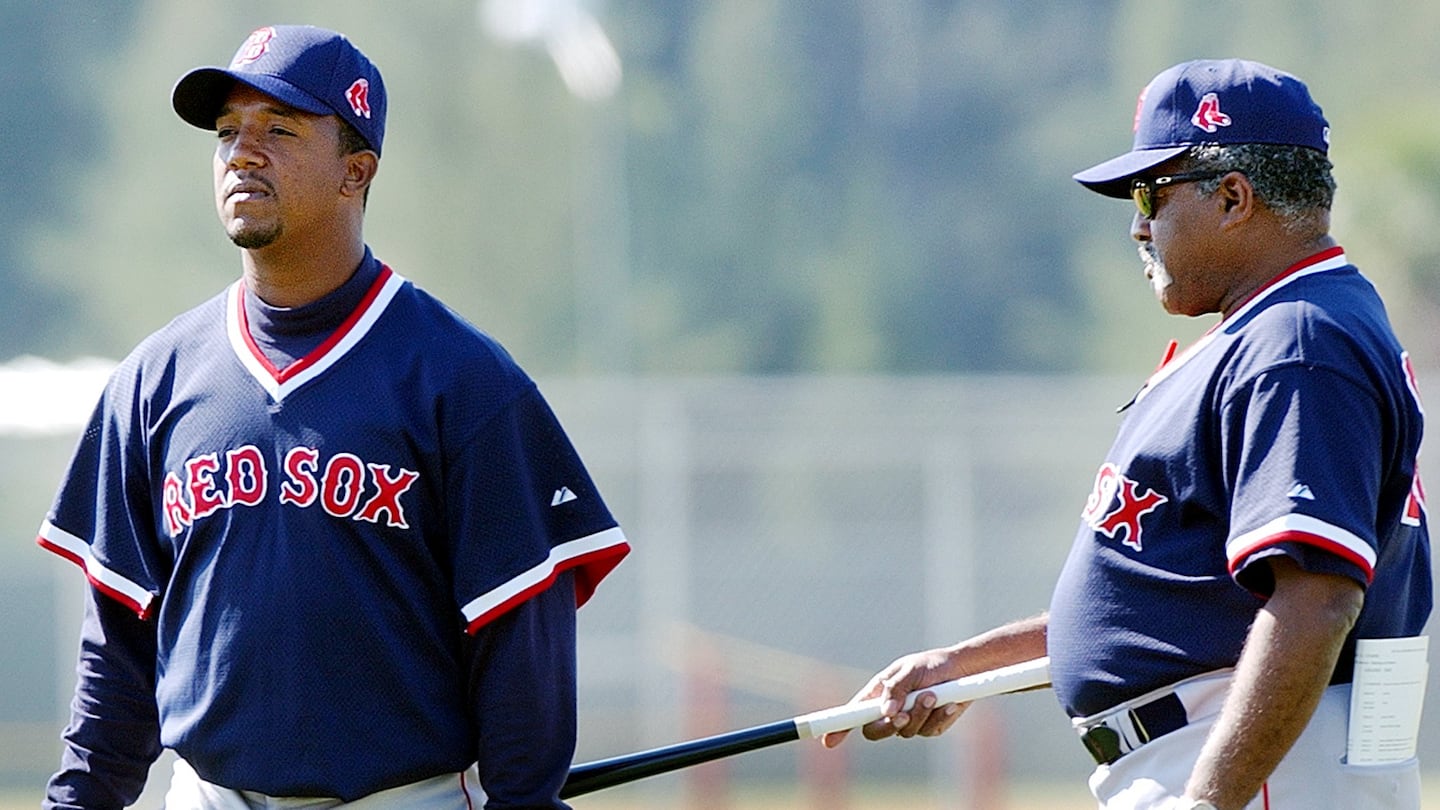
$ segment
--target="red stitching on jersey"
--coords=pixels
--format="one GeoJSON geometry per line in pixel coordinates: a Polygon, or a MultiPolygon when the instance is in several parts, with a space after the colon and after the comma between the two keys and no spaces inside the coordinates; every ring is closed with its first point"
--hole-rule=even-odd
{"type": "Polygon", "coordinates": [[[465,800],[467,810],[474,810],[469,791],[466,785],[466,772],[462,771],[459,775],[461,793],[465,800]]]}
{"type": "Polygon", "coordinates": [[[152,615],[153,599],[150,605],[143,606],[133,599],[100,581],[89,569],[84,558],[42,537],[37,537],[37,545],[75,564],[81,569],[89,583],[98,591],[134,612],[140,620],[146,620],[152,615]]]}
{"type": "Polygon", "coordinates": [[[466,625],[466,633],[473,635],[486,624],[551,586],[561,573],[576,568],[575,586],[577,607],[582,606],[591,596],[600,582],[630,551],[629,543],[620,543],[559,561],[544,579],[523,590],[473,619],[466,625]]]}
{"type": "Polygon", "coordinates": [[[1187,363],[1205,348],[1222,327],[1226,326],[1260,298],[1289,282],[1291,278],[1325,262],[1345,256],[1343,248],[1338,245],[1320,252],[1295,264],[1268,281],[1239,304],[1231,313],[1215,323],[1198,339],[1176,357],[1168,358],[1146,381],[1128,407],[1143,399],[1151,389],[1187,363]]]}
{"type": "Polygon", "coordinates": [[[250,353],[278,383],[283,383],[321,360],[341,341],[345,338],[355,325],[367,312],[393,273],[387,265],[382,264],[380,272],[363,298],[355,308],[327,339],[308,354],[287,365],[283,370],[277,368],[266,356],[256,343],[251,334],[244,305],[244,281],[240,281],[241,293],[237,298],[237,311],[240,335],[250,353]]]}
{"type": "Polygon", "coordinates": [[[1285,542],[1296,542],[1316,547],[1341,557],[1353,563],[1364,571],[1367,585],[1373,581],[1374,571],[1369,562],[1352,549],[1320,535],[1297,530],[1287,530],[1265,537],[1238,551],[1229,562],[1228,569],[1230,574],[1234,576],[1241,563],[1260,550],[1285,542]]]}
{"type": "Polygon", "coordinates": [[[1337,245],[1319,252],[1292,265],[1265,283],[1236,305],[1232,310],[1232,314],[1273,288],[1289,277],[1312,266],[1344,254],[1343,246],[1337,245]]]}

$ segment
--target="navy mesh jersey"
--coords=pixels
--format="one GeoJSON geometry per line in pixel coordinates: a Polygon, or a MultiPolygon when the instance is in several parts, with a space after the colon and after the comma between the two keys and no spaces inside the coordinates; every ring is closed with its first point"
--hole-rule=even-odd
{"type": "Polygon", "coordinates": [[[1047,634],[1056,694],[1071,717],[1084,717],[1190,676],[1235,665],[1251,621],[1271,589],[1265,557],[1286,554],[1307,570],[1348,576],[1368,588],[1364,606],[1332,680],[1347,681],[1356,638],[1404,637],[1421,632],[1431,609],[1430,556],[1422,486],[1416,469],[1424,418],[1409,358],[1396,340],[1372,285],[1334,248],[1286,271],[1186,351],[1158,369],[1129,409],[1083,509],[1081,524],[1053,596],[1047,634]]]}
{"type": "Polygon", "coordinates": [[[477,744],[467,704],[465,637],[569,572],[582,603],[629,547],[568,439],[536,387],[502,348],[414,285],[378,264],[362,302],[323,344],[278,371],[249,335],[241,281],[144,341],[113,373],[40,534],[40,544],[82,566],[97,589],[155,623],[159,648],[156,693],[162,739],[210,781],[281,794],[303,783],[326,795],[348,795],[419,774],[459,771],[475,760],[477,744]],[[310,784],[319,764],[334,777],[337,783],[310,784]]]}

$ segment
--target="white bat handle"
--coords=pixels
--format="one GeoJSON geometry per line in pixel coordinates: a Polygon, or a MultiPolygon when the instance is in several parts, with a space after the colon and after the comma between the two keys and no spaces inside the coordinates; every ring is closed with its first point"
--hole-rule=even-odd
{"type": "MultiPolygon", "coordinates": [[[[938,706],[954,703],[963,703],[986,697],[1043,686],[1050,683],[1048,656],[933,685],[908,695],[904,710],[911,710],[919,694],[929,692],[935,695],[938,706]]],[[[882,700],[874,699],[861,702],[848,704],[799,716],[794,719],[800,739],[811,739],[833,732],[857,728],[882,717],[882,700]]]]}

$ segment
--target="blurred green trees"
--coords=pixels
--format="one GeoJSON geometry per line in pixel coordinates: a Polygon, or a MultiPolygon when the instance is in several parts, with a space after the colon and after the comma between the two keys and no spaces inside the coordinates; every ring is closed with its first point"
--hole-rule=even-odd
{"type": "Polygon", "coordinates": [[[1196,334],[1209,324],[1168,319],[1155,307],[1128,242],[1129,208],[1082,191],[1068,175],[1127,147],[1135,93],[1155,72],[1182,59],[1243,54],[1305,77],[1332,121],[1340,190],[1334,231],[1388,299],[1403,336],[1421,362],[1440,355],[1440,142],[1440,53],[1429,44],[1440,10],[1419,0],[1377,6],[1319,2],[1189,4],[1109,0],[1065,4],[1004,0],[789,3],[778,0],[614,0],[594,8],[624,61],[624,85],[612,100],[589,104],[569,95],[543,49],[496,43],[479,24],[474,0],[372,5],[319,0],[233,4],[210,0],[157,0],[130,5],[61,0],[46,4],[5,3],[0,64],[5,69],[0,249],[0,361],[19,354],[120,356],[142,336],[227,284],[239,263],[215,222],[210,191],[210,136],[181,123],[169,109],[168,90],[195,64],[223,64],[251,28],[271,22],[308,22],[344,30],[383,67],[391,95],[389,131],[366,234],[380,256],[497,336],[537,373],[914,373],[1120,370],[1143,375],[1167,338],[1196,334]]]}

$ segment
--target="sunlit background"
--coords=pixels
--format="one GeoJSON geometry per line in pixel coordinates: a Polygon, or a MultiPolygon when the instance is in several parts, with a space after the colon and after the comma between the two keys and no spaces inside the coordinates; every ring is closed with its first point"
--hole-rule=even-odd
{"type": "MultiPolygon", "coordinates": [[[[169,107],[169,88],[191,66],[224,63],[255,26],[306,22],[345,31],[382,69],[391,98],[384,158],[368,210],[367,239],[380,257],[500,339],[542,383],[637,548],[582,613],[580,758],[596,758],[781,718],[840,702],[891,657],[1042,609],[1123,403],[1174,337],[1185,343],[1214,322],[1166,317],[1154,302],[1127,234],[1131,207],[1083,191],[1069,175],[1128,148],[1136,92],[1158,71],[1185,58],[1245,56],[1304,77],[1330,120],[1339,191],[1332,230],[1383,294],[1433,403],[1440,393],[1440,14],[1437,3],[1081,1],[429,0],[420,3],[0,0],[0,476],[0,786],[31,807],[55,761],[72,680],[79,575],[34,547],[33,536],[106,370],[146,334],[225,287],[240,265],[215,220],[210,185],[211,135],[181,123],[169,107]]],[[[1020,808],[1042,786],[1047,807],[1084,806],[1087,758],[1050,696],[1004,697],[941,740],[828,752],[797,744],[575,803],[577,807],[738,807],[758,790],[764,807],[901,806],[1020,808]]],[[[1422,725],[1422,752],[1440,769],[1434,717],[1422,725]]]]}

